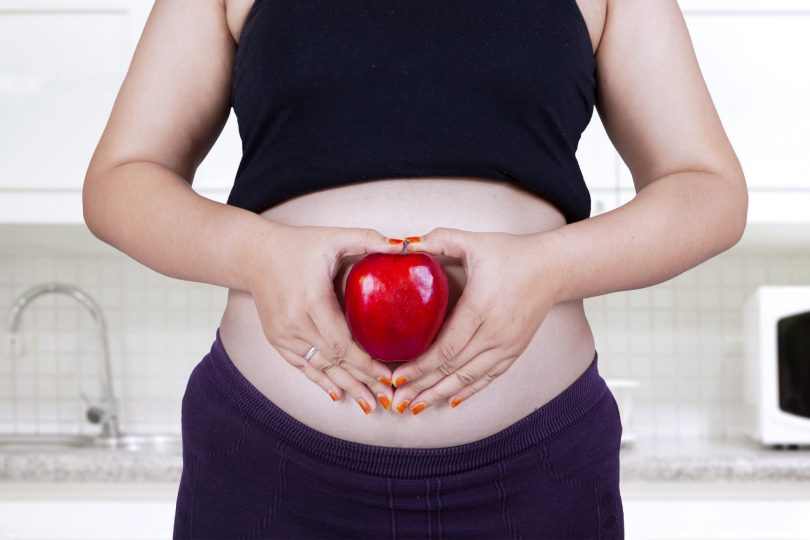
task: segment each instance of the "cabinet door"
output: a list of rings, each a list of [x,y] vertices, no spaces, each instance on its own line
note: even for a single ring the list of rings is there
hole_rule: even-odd
[[[810,50],[810,10],[803,12],[716,13],[710,12],[686,12],[686,19],[704,76],[726,130],[741,162],[750,186],[756,188],[773,188],[810,187],[810,94],[810,70],[807,55]]]
[[[810,501],[776,500],[721,501],[708,499],[688,501],[651,501],[623,500],[626,540],[794,540],[810,538]]]
[[[633,540],[796,540],[810,539],[810,487],[803,481],[770,481],[714,480],[708,479],[701,481],[637,481],[623,482],[622,495],[626,539]]]
[[[684,14],[701,69],[725,129],[743,167],[749,187],[753,190],[810,189],[810,92],[810,63],[807,58],[810,47],[810,9],[803,3],[804,9],[768,11],[764,9],[746,11],[685,9]],[[626,167],[621,166],[620,187],[632,188],[632,180]]]
[[[0,191],[79,190],[94,148],[101,134],[148,11],[148,4],[142,0],[74,1],[40,0],[0,1],[0,104]]]
[[[116,539],[139,540],[153,540],[170,538],[172,533],[178,484],[174,482],[26,482],[0,482],[0,540],[112,540]]]
[[[50,501],[0,502],[0,540],[113,540],[117,539],[136,540],[156,540],[170,538],[172,533],[175,507],[175,502],[171,500],[153,501],[139,501],[65,500],[61,501]]]

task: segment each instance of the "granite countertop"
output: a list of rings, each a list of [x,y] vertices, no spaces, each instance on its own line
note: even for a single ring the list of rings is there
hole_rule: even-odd
[[[804,446],[797,449],[774,449],[765,447],[747,437],[740,436],[726,439],[670,440],[640,440],[622,449],[620,456],[622,482],[629,481],[731,481],[810,482],[810,448]]]
[[[778,450],[764,448],[743,437],[734,439],[689,441],[638,440],[621,449],[621,482],[648,481],[670,482],[713,481],[757,481],[794,483],[810,481],[810,449]],[[124,450],[84,449],[50,449],[33,452],[0,451],[0,482],[40,481],[57,482],[149,482],[178,483],[182,469],[182,457],[180,453],[131,452]]]

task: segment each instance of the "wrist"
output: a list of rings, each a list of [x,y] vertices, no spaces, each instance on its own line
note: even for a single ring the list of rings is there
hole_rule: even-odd
[[[544,291],[552,297],[555,304],[570,300],[569,289],[570,282],[566,279],[568,273],[566,269],[567,259],[567,247],[564,243],[564,239],[560,233],[559,228],[531,234],[532,256],[538,272],[538,279]]]
[[[250,214],[236,229],[235,253],[233,257],[236,279],[241,285],[242,290],[252,293],[257,280],[262,278],[266,273],[267,265],[271,264],[270,255],[275,249],[281,229],[285,227],[284,225],[267,219],[258,214]]]

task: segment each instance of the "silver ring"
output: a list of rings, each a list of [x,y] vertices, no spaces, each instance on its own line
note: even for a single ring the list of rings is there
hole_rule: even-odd
[[[309,361],[315,354],[318,350],[316,346],[312,346],[309,350],[304,356],[305,360]]]

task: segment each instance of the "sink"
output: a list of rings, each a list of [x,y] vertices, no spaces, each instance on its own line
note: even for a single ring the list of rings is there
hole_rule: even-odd
[[[181,437],[176,434],[129,434],[125,433],[114,439],[78,434],[34,434],[0,434],[0,451],[28,452],[33,451],[58,451],[66,449],[97,449],[120,450],[139,452],[182,453]]]

